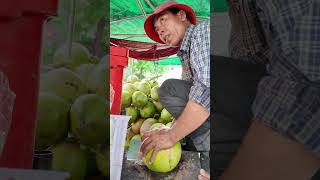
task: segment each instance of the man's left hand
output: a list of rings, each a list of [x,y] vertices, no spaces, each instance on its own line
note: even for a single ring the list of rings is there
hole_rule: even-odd
[[[177,140],[176,141],[174,137],[171,129],[159,129],[161,130],[156,130],[145,132],[141,138],[142,142],[142,144],[140,150],[144,156],[152,149],[153,149],[152,156],[151,155],[150,163],[153,163],[156,155],[160,150],[167,149],[172,147],[176,144]]]

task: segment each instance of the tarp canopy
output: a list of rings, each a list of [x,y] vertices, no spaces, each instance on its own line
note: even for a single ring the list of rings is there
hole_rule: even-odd
[[[136,59],[142,60],[153,61],[157,61],[176,54],[179,48],[180,47],[172,47],[165,45],[155,43],[143,42],[128,40],[120,39],[110,38],[110,45],[115,46],[124,47],[128,49],[129,49],[129,57]]]
[[[213,13],[217,12],[218,13],[227,12],[228,10],[228,6],[226,0],[213,0],[213,2],[211,4],[212,11]]]
[[[146,17],[150,15],[157,6],[167,1],[168,0],[128,0],[124,1],[114,0],[110,0],[110,37],[112,38],[128,40],[144,42],[154,42],[146,36],[143,26],[145,21]],[[196,14],[197,18],[197,23],[200,23],[205,20],[210,20],[210,7],[213,11],[220,12],[227,11],[225,0],[215,0],[214,3],[210,4],[210,0],[175,0],[176,2],[186,4],[193,8]],[[171,65],[176,64],[180,64],[180,60],[174,55],[169,57],[169,59],[159,61],[158,64],[169,64]],[[172,62],[172,64],[169,63]]]
[[[110,4],[111,12],[110,16],[111,20],[111,27],[110,31],[111,37],[132,40],[147,42],[154,42],[148,38],[145,34],[143,26],[146,17],[152,14],[154,8],[168,0],[128,0],[124,1],[114,0],[110,0]],[[209,19],[210,13],[210,0],[198,0],[194,1],[186,0],[176,0],[176,2],[186,4],[193,8],[196,13],[199,23],[204,19]]]
[[[110,0],[110,33],[110,37],[120,39],[155,43],[146,36],[143,26],[145,21],[146,17],[150,15],[157,6],[167,1],[168,0],[128,0],[124,1],[114,0]],[[176,2],[186,4],[193,8],[196,13],[198,22],[199,23],[204,20],[208,20],[210,15],[210,0],[199,0],[195,1],[185,0],[176,0]],[[170,60],[166,59],[164,64],[171,64],[180,64],[180,60],[174,55],[170,56]],[[156,63],[160,64],[165,60],[160,60],[160,61]]]

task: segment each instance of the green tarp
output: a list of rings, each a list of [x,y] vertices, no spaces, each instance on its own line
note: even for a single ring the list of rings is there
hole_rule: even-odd
[[[110,0],[110,37],[115,38],[122,39],[139,41],[144,42],[154,42],[145,35],[143,25],[146,17],[152,13],[154,8],[168,0],[128,0],[124,1],[114,0]],[[213,0],[213,3],[210,4],[210,0],[176,0],[176,2],[186,4],[193,8],[197,16],[198,23],[205,20],[210,20],[210,8],[212,8],[214,12],[223,12],[227,11],[227,6],[225,0]],[[180,64],[180,61],[175,55],[164,60],[160,60],[158,63],[159,65],[176,64]]]
[[[147,16],[152,14],[154,8],[168,0],[128,0],[124,1],[114,0],[110,0],[110,11],[111,9],[110,18],[110,33],[112,38],[118,38],[123,39],[140,41],[147,42],[152,42],[145,34],[143,27],[144,22],[146,18],[144,14]],[[186,4],[193,8],[195,11],[199,22],[204,19],[209,19],[210,13],[210,0],[178,0],[175,2]]]
[[[226,0],[213,0],[213,2],[211,4],[211,8],[213,13],[216,12],[224,12],[228,11],[228,6]]]
[[[146,18],[145,15],[147,16],[151,14],[154,8],[168,0],[128,0],[124,1],[114,0],[110,0],[110,37],[115,38],[145,42],[154,42],[145,35],[143,27],[144,22]],[[210,13],[210,0],[199,0],[195,1],[185,0],[177,0],[176,2],[180,3],[187,4],[192,7],[195,11],[199,22],[203,20],[209,19]],[[180,60],[175,56],[171,56],[171,57],[158,61],[157,64],[162,65],[180,65]]]

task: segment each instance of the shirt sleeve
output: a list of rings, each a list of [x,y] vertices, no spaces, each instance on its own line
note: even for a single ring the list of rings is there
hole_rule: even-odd
[[[190,62],[192,67],[193,75],[193,85],[190,90],[189,96],[189,100],[191,100],[199,104],[205,108],[210,112],[210,28],[209,23],[205,23],[196,27],[194,34],[191,41],[190,52]]]

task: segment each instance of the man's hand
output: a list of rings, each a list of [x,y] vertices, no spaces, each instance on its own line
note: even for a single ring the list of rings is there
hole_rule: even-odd
[[[152,149],[154,149],[153,153],[151,157],[151,163],[153,162],[155,157],[159,150],[168,149],[175,145],[175,143],[179,141],[186,136],[198,128],[208,118],[210,114],[207,109],[203,107],[199,104],[195,102],[189,101],[186,106],[186,107],[178,119],[175,120],[174,123],[170,129],[165,129],[146,132],[141,136],[142,144],[140,150],[144,156]]]
[[[159,130],[155,130],[146,132],[141,136],[142,144],[140,150],[144,157],[152,148],[153,150],[152,155],[150,161],[150,163],[154,163],[153,162],[157,153],[161,150],[170,148],[174,146],[178,140],[177,141],[172,133],[171,129],[161,129]]]
[[[200,172],[199,176],[198,177],[199,180],[210,180],[210,176],[205,170],[201,169]]]

